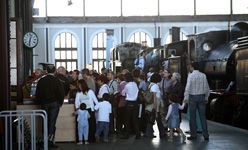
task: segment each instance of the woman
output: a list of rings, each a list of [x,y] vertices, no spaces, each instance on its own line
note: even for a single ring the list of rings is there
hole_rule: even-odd
[[[174,102],[175,101],[177,103],[181,104],[183,99],[184,88],[183,87],[181,83],[181,76],[178,72],[174,72],[172,75],[171,79],[171,83],[172,83],[170,87],[168,88],[167,93],[167,94],[172,95],[176,95],[175,98]],[[181,122],[181,109],[179,112],[179,122]]]
[[[122,138],[125,139],[127,139],[129,136],[129,132],[131,132],[131,128],[133,125],[136,136],[136,139],[140,139],[140,137],[141,137],[139,128],[138,123],[138,106],[137,99],[139,90],[137,85],[134,81],[133,77],[131,73],[126,73],[125,75],[125,79],[127,83],[122,91],[122,95],[125,96],[126,96],[127,105],[126,107],[127,111],[126,116],[126,123],[127,131]]]
[[[94,105],[97,105],[98,103],[98,101],[95,94],[94,95],[94,91],[88,88],[87,83],[86,84],[85,80],[82,79],[78,81],[78,83],[79,91],[77,92],[75,102],[75,107],[77,111],[80,107],[80,104],[83,103],[87,104],[86,105],[86,108],[88,111],[91,117],[89,119],[89,142],[94,142],[95,138],[96,124],[94,112]]]
[[[163,109],[164,111],[164,106],[163,101],[161,97],[161,92],[159,87],[159,83],[161,80],[161,76],[157,73],[155,73],[151,76],[150,81],[151,82],[149,86],[150,92],[154,93],[153,94],[153,98],[155,114],[156,117],[155,117],[159,131],[159,135],[161,139],[162,138],[165,136],[165,129],[162,122],[162,114],[164,113]]]
[[[117,112],[116,123],[116,127],[117,133],[121,133],[124,129],[123,127],[125,127],[125,121],[126,107],[126,103],[125,96],[122,96],[121,94],[126,84],[126,81],[124,80],[124,76],[123,74],[119,74],[117,77],[117,81],[119,82],[118,88],[117,105]]]

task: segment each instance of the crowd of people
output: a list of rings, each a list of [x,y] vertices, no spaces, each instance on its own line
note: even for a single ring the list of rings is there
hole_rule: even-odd
[[[198,113],[203,136],[205,140],[209,140],[205,111],[205,104],[208,99],[209,93],[208,83],[205,75],[199,71],[197,63],[192,63],[191,68],[191,72],[188,76],[187,83],[185,87],[180,82],[181,78],[180,74],[176,72],[171,73],[167,68],[159,72],[155,72],[151,69],[146,75],[139,67],[131,71],[125,69],[117,74],[110,70],[103,68],[100,73],[88,69],[78,70],[67,72],[64,67],[60,67],[56,70],[54,66],[48,65],[46,69],[46,73],[40,74],[32,81],[38,86],[30,90],[30,96],[34,98],[37,103],[41,104],[48,114],[48,124],[49,146],[56,147],[54,140],[56,120],[58,115],[60,106],[64,103],[64,99],[68,99],[68,102],[75,105],[75,115],[77,123],[77,138],[78,144],[87,144],[95,142],[109,142],[109,134],[117,134],[120,139],[128,139],[131,135],[135,134],[135,139],[139,139],[143,137],[150,138],[154,138],[158,136],[162,139],[166,137],[173,139],[174,132],[180,135],[185,143],[186,137],[184,133],[180,128],[181,116],[181,111],[187,104],[189,111],[189,118],[190,136],[187,137],[187,140],[195,140],[197,136],[196,114]],[[156,125],[159,131],[159,136],[154,134],[153,126]],[[41,72],[38,68],[36,71]],[[26,89],[25,94],[27,95]]]

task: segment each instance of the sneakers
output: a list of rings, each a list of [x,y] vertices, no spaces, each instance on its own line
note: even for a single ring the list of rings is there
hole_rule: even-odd
[[[76,144],[81,145],[84,143],[81,141]],[[87,145],[90,143],[87,141],[85,141],[84,144]]]
[[[80,145],[84,144],[81,142],[76,143],[79,145]]]

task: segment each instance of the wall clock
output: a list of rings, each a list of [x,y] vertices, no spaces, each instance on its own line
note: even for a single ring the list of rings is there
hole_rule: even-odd
[[[36,33],[32,32],[26,32],[23,37],[23,42],[25,46],[29,48],[33,48],[37,46],[38,42],[38,37]]]

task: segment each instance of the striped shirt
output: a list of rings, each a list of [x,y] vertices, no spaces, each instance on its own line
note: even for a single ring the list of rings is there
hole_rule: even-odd
[[[185,89],[184,96],[184,100],[189,100],[189,95],[198,95],[205,94],[205,100],[209,100],[208,99],[210,92],[210,91],[207,79],[206,80],[206,76],[205,74],[198,71],[199,70],[195,70],[190,74],[188,75],[187,82]]]

